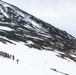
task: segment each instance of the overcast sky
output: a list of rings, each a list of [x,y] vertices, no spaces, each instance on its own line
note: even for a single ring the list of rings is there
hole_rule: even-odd
[[[58,27],[58,28],[66,31],[75,37],[76,37],[76,0],[2,0],[5,1],[14,5],[31,14],[49,23],[56,27]]]

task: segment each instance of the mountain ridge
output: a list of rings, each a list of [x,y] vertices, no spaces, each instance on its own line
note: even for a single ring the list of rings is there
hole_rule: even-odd
[[[44,49],[45,50],[57,50],[62,52],[66,54],[62,55],[64,54],[60,54],[61,56],[62,58],[62,56],[65,57],[69,57],[69,58],[74,60],[75,61],[76,61],[75,58],[70,57],[69,53],[70,54],[76,55],[75,52],[76,54],[76,41],[75,37],[74,37],[66,32],[66,31],[61,30],[55,27],[50,24],[39,19],[33,16],[13,5],[7,3],[3,1],[0,1],[0,36],[1,42],[5,43],[10,42],[8,43],[15,44],[11,41],[19,42],[23,42],[24,44],[25,45],[31,48],[35,48],[40,50]]]
[[[0,74],[3,75],[38,75],[76,75],[76,42],[76,38],[71,35],[65,31],[55,27],[52,25],[44,21],[39,19],[40,18],[35,17],[32,15],[22,10],[15,6],[1,0],[0,1],[0,70],[1,70]],[[10,60],[11,59],[13,60]]]

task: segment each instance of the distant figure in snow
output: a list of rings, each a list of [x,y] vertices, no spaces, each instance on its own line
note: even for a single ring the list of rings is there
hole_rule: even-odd
[[[9,54],[7,52],[7,58],[9,58]]]
[[[19,63],[19,59],[17,59],[17,65]]]
[[[7,58],[7,53],[5,52],[3,52],[2,56],[6,58]]]
[[[11,59],[11,53],[9,56],[9,59]]]
[[[15,57],[14,58],[14,54],[12,57],[13,61]]]

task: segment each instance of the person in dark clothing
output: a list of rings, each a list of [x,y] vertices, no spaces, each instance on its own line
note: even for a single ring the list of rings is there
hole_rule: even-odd
[[[13,61],[15,58],[13,54],[12,57]]]
[[[6,57],[6,59],[8,54],[4,52],[3,55],[3,57]]]
[[[17,59],[17,65],[19,63],[19,59]]]
[[[2,50],[1,52],[0,50],[0,56],[4,55],[3,54]]]
[[[11,54],[7,57],[9,57],[10,60],[11,58]]]

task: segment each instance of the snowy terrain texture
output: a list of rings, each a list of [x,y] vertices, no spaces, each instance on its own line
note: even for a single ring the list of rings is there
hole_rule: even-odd
[[[53,26],[52,25],[37,18],[13,5],[6,2],[0,0],[0,74],[3,75],[76,75],[76,41],[75,37],[74,37],[66,32],[66,31],[61,30]]]

